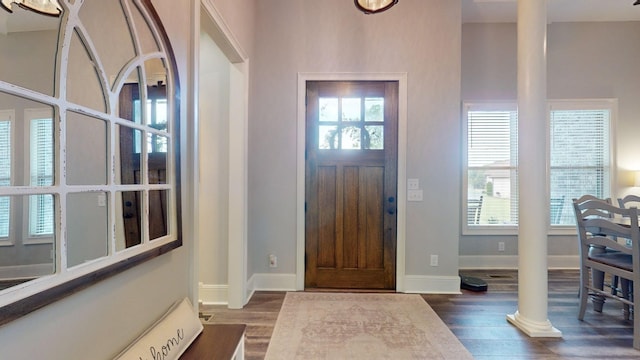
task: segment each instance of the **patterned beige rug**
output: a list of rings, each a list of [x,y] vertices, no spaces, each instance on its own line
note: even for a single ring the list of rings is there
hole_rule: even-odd
[[[419,294],[326,293],[300,292],[287,293],[276,323],[266,355],[265,360],[286,359],[441,359],[473,359],[471,355]]]

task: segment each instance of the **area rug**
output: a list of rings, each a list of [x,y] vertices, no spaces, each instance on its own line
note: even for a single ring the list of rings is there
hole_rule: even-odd
[[[265,360],[288,359],[455,359],[474,359],[471,355],[419,294],[396,294],[291,292],[286,295],[273,332],[266,354]]]

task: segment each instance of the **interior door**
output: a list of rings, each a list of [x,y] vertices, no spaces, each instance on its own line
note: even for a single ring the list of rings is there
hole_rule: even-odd
[[[397,201],[397,163],[398,81],[314,81],[307,84],[306,145],[305,283],[305,288],[382,289],[395,290]]]

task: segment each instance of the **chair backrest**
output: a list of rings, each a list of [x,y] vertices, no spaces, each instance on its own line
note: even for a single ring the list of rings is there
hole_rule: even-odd
[[[635,207],[640,208],[640,196],[634,195],[628,195],[622,198],[618,198],[618,203],[621,208],[626,208]]]
[[[608,204],[612,204],[611,198],[606,198],[604,199],[596,197],[592,195],[584,195],[577,199],[573,199],[574,211],[577,218],[579,213],[582,217],[594,216],[598,216],[607,217],[611,214],[601,212],[597,209],[594,209],[590,207],[586,209],[580,210],[576,210],[576,204],[580,204],[584,203],[588,201],[597,201],[602,202]]]
[[[593,246],[600,247],[604,247],[619,251],[628,254],[638,253],[640,237],[640,229],[638,225],[638,209],[634,207],[629,209],[617,207],[600,199],[593,199],[580,202],[574,199],[573,204],[576,218],[581,257],[587,256],[589,248]],[[624,224],[620,221],[624,219]],[[634,268],[638,265],[634,263]]]

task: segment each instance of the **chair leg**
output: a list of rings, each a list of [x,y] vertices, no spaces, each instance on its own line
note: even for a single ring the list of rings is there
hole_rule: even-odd
[[[620,281],[622,296],[625,299],[633,301],[632,298],[633,297],[631,292],[630,292],[632,288],[632,282],[627,279],[622,278]],[[623,315],[625,320],[629,320],[631,317],[630,305],[626,304],[624,304],[623,309]]]
[[[580,275],[580,288],[579,292],[580,296],[580,303],[578,317],[579,320],[583,320],[586,311],[587,303],[589,295],[588,290],[586,287],[589,282],[589,269],[581,268]]]
[[[596,270],[591,269],[592,277],[592,283],[594,288],[602,290],[604,289],[604,272]],[[593,295],[592,299],[594,311],[598,312],[602,312],[604,301],[604,297],[599,295]],[[584,287],[581,289],[584,290]]]
[[[618,288],[619,281],[619,277],[617,275],[613,275],[615,276],[612,276],[611,287],[611,294],[615,296],[619,296],[618,293],[619,290],[622,290]]]
[[[640,350],[640,316],[634,316],[633,319],[634,328],[633,333],[633,347]],[[631,297],[635,300],[636,298],[640,298],[640,290],[638,286],[633,287],[633,283],[634,282],[630,281],[630,285],[632,289],[632,293]]]

